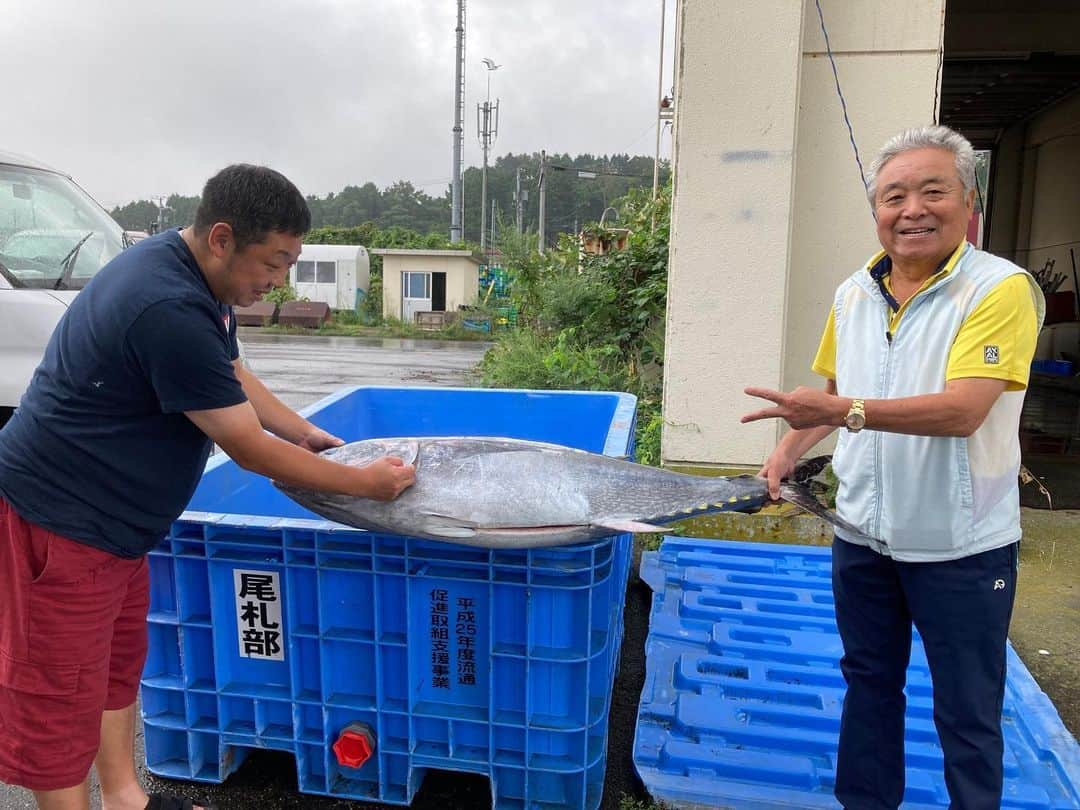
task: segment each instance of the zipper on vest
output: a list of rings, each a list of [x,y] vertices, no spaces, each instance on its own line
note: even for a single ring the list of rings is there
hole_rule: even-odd
[[[876,499],[873,537],[881,538],[882,507],[883,473],[882,448],[883,444],[881,431],[873,431],[875,445],[874,450],[875,477],[878,487],[878,493]],[[885,366],[883,371],[881,395],[884,399],[888,395],[891,369],[891,359],[893,344],[893,334],[887,323],[885,335],[887,343],[887,347],[885,359]]]

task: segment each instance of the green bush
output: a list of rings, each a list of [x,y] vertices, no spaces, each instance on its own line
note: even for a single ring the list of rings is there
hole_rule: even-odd
[[[361,302],[359,310],[361,319],[366,324],[376,324],[381,322],[382,318],[383,290],[381,266],[378,272],[372,271],[369,280],[369,290]]]
[[[620,222],[632,231],[625,249],[598,256],[581,256],[577,239],[564,235],[558,248],[538,255],[535,236],[504,232],[498,240],[504,266],[510,280],[510,302],[519,309],[518,328],[502,333],[481,364],[482,381],[487,386],[626,391],[638,397],[636,442],[638,460],[653,465],[660,463],[662,371],[666,301],[670,190],[665,190],[655,201],[645,192],[636,192],[621,201]]]
[[[289,301],[298,300],[295,289],[289,284],[274,288],[264,295],[263,300],[273,303],[280,307],[285,303]]]

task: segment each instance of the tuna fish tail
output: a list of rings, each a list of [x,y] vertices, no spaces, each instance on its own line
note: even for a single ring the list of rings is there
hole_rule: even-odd
[[[866,534],[820,502],[806,485],[789,482],[782,482],[780,489],[780,495],[781,499],[794,505],[825,520],[835,527],[839,528],[852,535],[872,541]]]

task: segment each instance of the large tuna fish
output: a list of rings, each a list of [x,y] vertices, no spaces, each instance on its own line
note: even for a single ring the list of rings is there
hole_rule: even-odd
[[[375,531],[429,538],[476,546],[511,548],[564,545],[619,532],[657,532],[660,524],[717,511],[756,511],[769,500],[766,482],[753,476],[717,477],[686,475],[557,445],[505,438],[455,437],[369,439],[324,451],[323,456],[338,463],[361,466],[390,454],[416,466],[416,483],[391,502],[305,490],[275,482],[276,486],[308,510],[345,525]],[[783,484],[782,497],[852,532],[857,532],[798,485]]]

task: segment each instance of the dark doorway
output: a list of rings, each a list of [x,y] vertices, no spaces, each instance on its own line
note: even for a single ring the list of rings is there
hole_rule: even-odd
[[[439,312],[446,310],[446,272],[432,272],[432,298],[431,307],[432,311]]]

